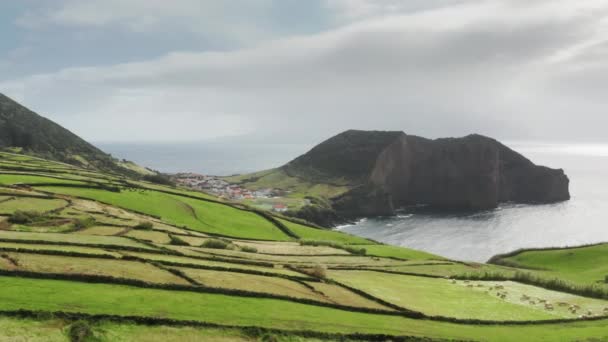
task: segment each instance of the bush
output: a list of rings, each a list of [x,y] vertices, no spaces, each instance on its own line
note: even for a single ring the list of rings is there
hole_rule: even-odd
[[[352,254],[357,255],[366,255],[366,251],[367,252],[365,248],[359,248],[353,247],[330,241],[303,240],[300,240],[300,245],[305,246],[323,246],[335,248],[344,250]]]
[[[315,265],[314,267],[306,268],[298,268],[297,270],[303,273],[314,277],[323,279],[326,278],[326,268],[321,265]]]
[[[83,229],[94,226],[96,222],[93,218],[89,217],[88,218],[78,219],[73,223],[73,228],[78,230]]]
[[[170,240],[171,240],[170,243],[171,245],[182,246],[190,246],[190,244],[176,236],[171,234],[169,234]]]
[[[148,230],[154,229],[153,228],[153,223],[152,223],[148,221],[144,221],[146,222],[141,222],[133,228],[137,229]]]
[[[243,246],[242,248],[241,246],[241,251],[249,253],[257,253],[258,251],[255,247],[247,246]]]
[[[153,183],[163,185],[171,186],[175,186],[174,182],[167,176],[160,174],[156,174],[152,175],[144,175],[143,180]]]
[[[203,243],[199,246],[203,248],[222,249],[227,249],[230,244],[227,242],[217,239],[208,239],[203,242]]]
[[[16,224],[29,224],[35,222],[39,222],[45,219],[45,217],[42,213],[35,211],[25,211],[17,210],[9,217],[8,222]]]
[[[80,320],[75,322],[69,326],[68,331],[68,335],[71,342],[82,342],[89,341],[93,336],[93,332],[88,322]]]

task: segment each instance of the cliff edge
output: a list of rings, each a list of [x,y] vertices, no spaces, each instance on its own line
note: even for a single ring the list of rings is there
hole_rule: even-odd
[[[341,217],[348,218],[364,216],[389,215],[397,208],[408,205],[422,204],[449,210],[461,209],[478,210],[495,208],[502,202],[535,203],[551,203],[570,199],[569,180],[563,170],[538,166],[520,154],[493,139],[479,135],[471,135],[461,138],[451,138],[431,140],[399,132],[369,131],[350,130],[329,139],[281,168],[288,175],[312,182],[348,185],[350,190],[331,200],[332,206]]]

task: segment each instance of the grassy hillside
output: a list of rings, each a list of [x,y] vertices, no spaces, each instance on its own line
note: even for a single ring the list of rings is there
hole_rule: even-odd
[[[518,251],[505,255],[500,255],[492,258],[491,262],[497,264],[506,265],[535,270],[537,274],[541,275],[547,278],[558,278],[573,284],[580,286],[595,286],[603,288],[608,292],[608,286],[607,282],[608,278],[608,243],[588,246],[567,248],[556,248],[524,250]]]
[[[564,341],[608,338],[608,295],[576,286],[601,288],[603,247],[599,246],[561,251],[533,251],[502,257],[502,265],[463,263],[415,250],[383,245],[373,241],[335,231],[326,230],[217,199],[198,192],[137,181],[56,162],[10,153],[0,153],[0,340],[68,341],[78,335],[86,341],[185,341],[189,340],[260,341],[406,340],[410,338],[513,341],[530,340]]]
[[[5,95],[0,94],[0,149],[7,151],[23,153],[93,169],[132,175],[147,175],[153,172],[131,162],[117,160],[56,123],[28,109]]]

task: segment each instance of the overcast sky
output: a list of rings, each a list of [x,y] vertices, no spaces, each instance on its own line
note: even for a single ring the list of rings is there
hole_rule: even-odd
[[[304,143],[314,142],[349,128],[395,130],[431,137],[459,136],[475,132],[506,139],[566,141],[608,139],[608,0],[195,0],[8,0],[0,2],[0,91],[91,141],[193,141],[230,137],[271,142]]]

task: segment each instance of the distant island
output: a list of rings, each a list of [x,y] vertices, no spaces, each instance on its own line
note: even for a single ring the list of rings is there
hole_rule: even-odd
[[[287,214],[327,226],[359,217],[393,215],[396,209],[411,205],[425,205],[444,210],[482,210],[496,208],[500,202],[533,203],[552,203],[570,199],[569,180],[563,170],[539,166],[496,140],[480,135],[471,135],[461,138],[447,138],[432,140],[395,131],[371,131],[349,130],[333,137],[316,146],[312,150],[281,167],[256,173],[225,178],[228,182],[253,190],[274,186],[286,191],[288,198],[300,198],[308,201],[299,207],[288,209]]]

